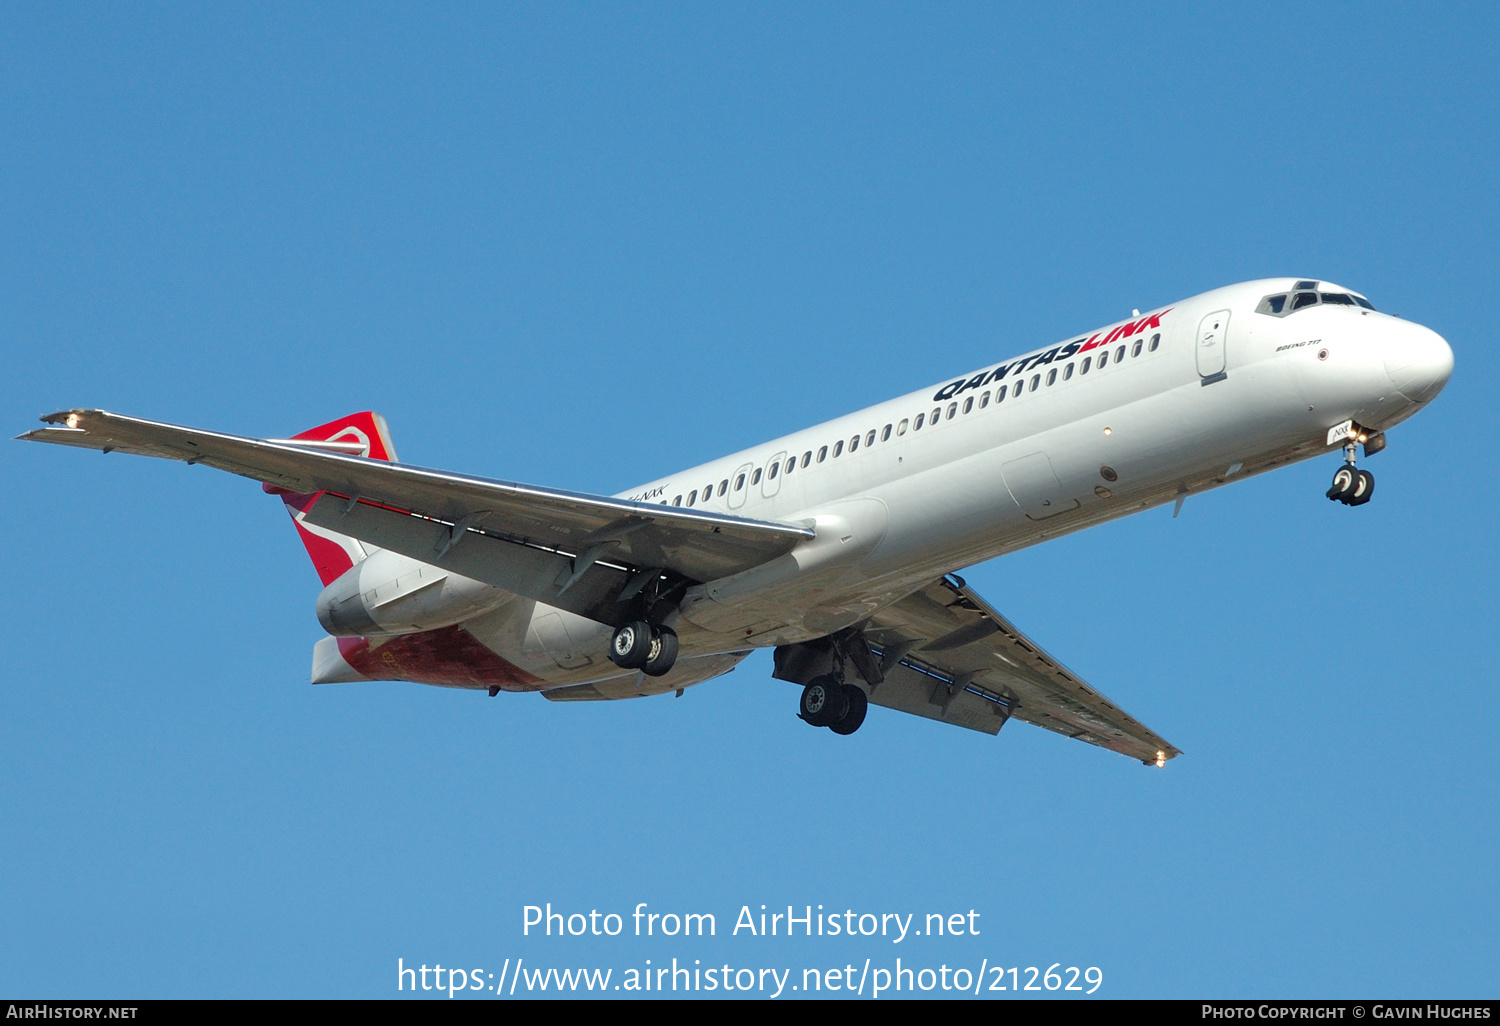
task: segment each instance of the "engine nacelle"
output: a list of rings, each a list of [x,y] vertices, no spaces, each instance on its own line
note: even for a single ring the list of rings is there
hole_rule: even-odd
[[[325,631],[334,636],[380,636],[440,628],[466,621],[503,603],[511,594],[493,586],[393,552],[380,550],[358,563],[325,588],[316,601],[316,614]]]

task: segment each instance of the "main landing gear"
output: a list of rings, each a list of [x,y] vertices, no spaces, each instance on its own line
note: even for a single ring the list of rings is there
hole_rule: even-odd
[[[1346,442],[1344,447],[1345,463],[1335,474],[1331,486],[1326,494],[1328,499],[1342,502],[1350,506],[1359,506],[1369,501],[1373,493],[1374,479],[1370,472],[1355,467],[1356,441],[1352,435]]]
[[[845,683],[833,674],[825,674],[813,678],[805,687],[799,703],[799,717],[812,726],[827,727],[837,734],[848,735],[856,731],[864,721],[868,706],[868,698],[864,690],[855,685]]]
[[[660,677],[670,671],[675,663],[679,648],[678,637],[670,627],[654,626],[644,621],[632,621],[620,626],[612,637],[609,654],[612,662],[625,669],[638,669],[647,675]]]
[[[780,679],[806,681],[799,703],[798,717],[813,727],[827,727],[836,734],[850,735],[860,728],[867,714],[870,694],[885,679],[881,661],[875,657],[861,628],[849,627],[814,642],[777,649],[777,675]],[[860,678],[869,685],[870,691],[846,679],[846,665],[851,665]],[[826,666],[828,672],[817,673]]]

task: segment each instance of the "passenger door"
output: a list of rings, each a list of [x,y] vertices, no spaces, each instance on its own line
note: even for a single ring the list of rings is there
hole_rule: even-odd
[[[1197,368],[1204,386],[1226,378],[1226,362],[1227,336],[1230,317],[1230,310],[1222,310],[1207,315],[1200,323],[1197,336],[1196,352]]]
[[[731,475],[729,489],[726,499],[728,507],[732,509],[737,509],[743,506],[750,491],[750,477],[754,465],[747,463],[739,468]]]
[[[767,465],[767,473],[763,476],[761,485],[764,498],[774,497],[780,491],[782,473],[784,469],[781,465],[787,454],[783,451],[773,456]]]

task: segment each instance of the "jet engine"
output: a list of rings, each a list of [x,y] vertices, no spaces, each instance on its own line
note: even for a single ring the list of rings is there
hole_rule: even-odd
[[[324,589],[316,601],[316,614],[325,631],[334,636],[375,636],[408,633],[450,626],[489,611],[511,597],[509,593],[488,584],[385,550],[379,550],[347,571]]]

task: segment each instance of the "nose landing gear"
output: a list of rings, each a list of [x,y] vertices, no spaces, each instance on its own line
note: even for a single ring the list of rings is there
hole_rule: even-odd
[[[1345,463],[1335,474],[1331,485],[1326,494],[1327,499],[1341,502],[1350,506],[1359,506],[1369,501],[1373,493],[1374,483],[1373,475],[1368,471],[1356,469],[1355,462],[1357,440],[1352,434],[1344,444]]]
[[[624,669],[638,669],[650,676],[662,676],[671,670],[677,657],[679,648],[678,637],[670,627],[654,626],[644,621],[632,621],[622,625],[615,632],[611,640],[609,654],[611,661]]]

